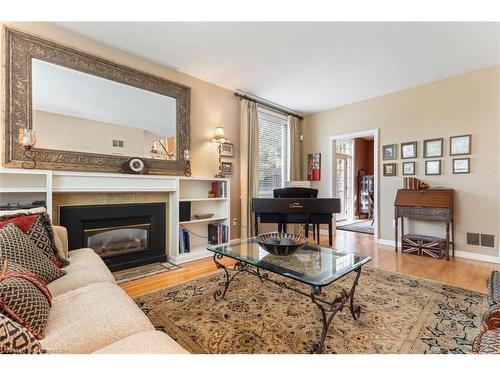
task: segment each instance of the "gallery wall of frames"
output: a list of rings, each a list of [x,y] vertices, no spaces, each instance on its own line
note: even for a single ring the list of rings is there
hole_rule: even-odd
[[[382,146],[383,172],[384,177],[397,176],[400,168],[402,176],[427,175],[425,176],[440,175],[444,175],[450,172],[453,174],[469,174],[471,171],[470,164],[471,146],[472,136],[468,134],[464,135],[451,136],[446,140],[449,147],[445,150],[445,138],[436,138],[426,139],[422,141],[412,141],[404,142],[400,144],[387,144]],[[446,162],[451,159],[451,170],[447,171],[444,167]],[[419,158],[419,144],[421,144],[421,154],[424,160],[415,160]],[[401,163],[397,162],[401,158]]]

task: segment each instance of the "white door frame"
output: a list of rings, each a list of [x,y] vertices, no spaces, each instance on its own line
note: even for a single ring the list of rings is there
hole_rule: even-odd
[[[335,197],[336,158],[335,145],[336,140],[359,138],[369,136],[373,136],[374,140],[374,180],[375,200],[373,218],[374,216],[374,240],[377,244],[379,237],[379,160],[379,128],[370,130],[332,136],[329,137],[329,154],[330,158],[329,169],[330,174],[329,191],[331,197]],[[353,156],[353,162],[354,160],[354,154]]]

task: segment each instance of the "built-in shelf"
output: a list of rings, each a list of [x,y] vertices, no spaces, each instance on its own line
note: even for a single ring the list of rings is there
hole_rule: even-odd
[[[49,189],[45,188],[1,188],[0,191],[2,193],[47,193]]]
[[[228,199],[229,198],[224,197],[221,197],[217,198],[182,198],[178,200],[181,202],[188,202],[186,201],[195,202],[214,201],[224,201]]]
[[[200,219],[195,219],[188,221],[183,221],[179,223],[181,224],[200,223],[205,222],[218,221],[223,220],[227,220],[227,217],[210,217],[212,218]]]
[[[193,248],[192,248],[190,252],[179,254],[177,254],[173,257],[172,262],[176,264],[183,263],[200,259],[210,257],[214,255],[214,253],[208,250],[207,251],[207,246],[201,246]]]

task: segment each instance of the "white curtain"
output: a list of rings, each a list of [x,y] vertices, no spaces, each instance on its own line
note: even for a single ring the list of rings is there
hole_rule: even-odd
[[[288,116],[288,170],[287,181],[296,181],[301,180],[301,166],[300,143],[300,136],[301,132],[300,125],[300,119],[294,116]]]
[[[258,165],[258,151],[259,147],[257,107],[255,102],[243,99],[241,101],[240,136],[241,190],[241,239],[255,235],[253,216],[251,210],[252,197],[258,197],[258,186],[259,182]]]

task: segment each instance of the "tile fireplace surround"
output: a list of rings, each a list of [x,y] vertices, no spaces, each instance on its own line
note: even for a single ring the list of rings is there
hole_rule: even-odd
[[[166,175],[138,175],[92,172],[75,172],[40,170],[29,170],[0,168],[0,194],[44,194],[48,212],[52,214],[53,224],[59,224],[59,206],[117,204],[140,203],[165,203],[166,211],[166,253],[169,261],[176,264],[211,256],[204,245],[200,243],[191,253],[179,254],[179,227],[185,223],[179,223],[179,202],[189,200],[197,201],[200,209],[214,209],[216,216],[215,221],[229,224],[230,180],[225,178],[170,176]],[[210,185],[213,181],[224,181],[227,185],[227,194],[224,198],[207,199],[206,195]],[[187,222],[191,225],[206,225],[202,223],[198,224],[194,221]],[[205,198],[200,197],[205,194]]]

